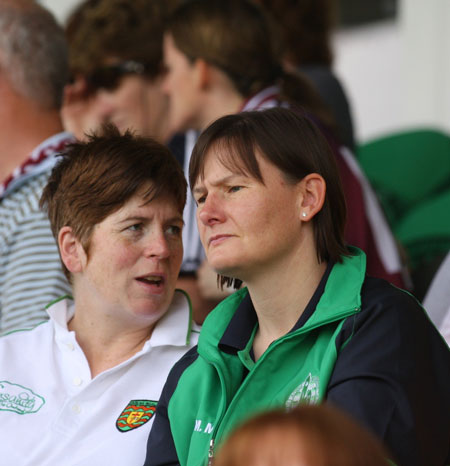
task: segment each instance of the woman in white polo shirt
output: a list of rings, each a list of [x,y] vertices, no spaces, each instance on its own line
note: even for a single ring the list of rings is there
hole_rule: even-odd
[[[197,332],[192,329],[189,299],[183,292],[174,290],[183,254],[181,234],[183,225],[182,214],[186,196],[186,181],[177,162],[166,148],[152,140],[120,134],[110,126],[102,136],[92,136],[89,141],[70,146],[52,173],[41,199],[41,205],[47,208],[54,234],[57,240],[64,270],[73,287],[73,298],[65,297],[47,307],[50,320],[29,331],[17,331],[0,339],[0,463],[19,465],[140,465],[144,462],[146,441],[163,384],[171,367],[197,340]],[[23,283],[29,288],[34,283]]]

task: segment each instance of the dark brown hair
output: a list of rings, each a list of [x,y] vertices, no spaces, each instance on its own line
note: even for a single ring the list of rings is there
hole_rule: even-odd
[[[70,226],[88,254],[93,227],[122,207],[129,199],[142,190],[146,190],[143,196],[147,203],[158,197],[166,197],[172,200],[182,214],[185,205],[187,184],[182,170],[177,161],[167,148],[150,138],[136,137],[127,131],[123,136],[112,124],[102,128],[102,135],[91,135],[86,142],[78,142],[71,145],[61,154],[61,159],[53,169],[40,200],[40,206],[47,209],[53,234],[57,240],[60,229],[64,226]],[[64,273],[70,280],[70,273],[63,264]]]
[[[310,466],[389,466],[389,454],[375,437],[343,412],[329,405],[302,405],[290,411],[275,410],[261,414],[246,422],[232,433],[219,450],[214,462],[214,466],[256,466],[262,464],[273,466],[284,466],[288,464],[303,464],[303,461]]]
[[[255,178],[264,183],[255,154],[256,150],[268,161],[281,171],[288,182],[297,183],[310,173],[319,173],[326,181],[326,195],[322,209],[313,217],[315,239],[318,261],[330,261],[341,262],[342,256],[348,254],[344,241],[344,231],[346,219],[346,207],[337,165],[327,142],[321,132],[309,118],[297,111],[279,107],[267,110],[248,112],[222,117],[210,125],[200,136],[193,150],[190,162],[189,173],[190,186],[193,189],[198,179],[203,178],[206,158],[210,156],[212,147],[225,149],[215,152],[221,153],[221,162],[224,166],[240,170],[244,174]],[[233,280],[227,277],[222,277],[222,284],[226,283],[230,285]]]
[[[321,122],[334,131],[335,124],[329,112],[312,84],[301,74],[288,73],[283,70],[275,30],[269,18],[259,6],[247,0],[193,0],[183,4],[173,12],[167,23],[166,30],[173,38],[177,48],[192,62],[200,58],[222,70],[229,78],[238,92],[245,98],[252,96],[266,87],[276,84],[280,86],[280,99],[303,107],[319,118]]]
[[[331,66],[333,59],[331,44],[331,33],[336,23],[337,13],[336,0],[253,0],[262,5],[275,20],[278,26],[283,46],[283,54],[288,62],[297,66],[302,65],[320,65]]]

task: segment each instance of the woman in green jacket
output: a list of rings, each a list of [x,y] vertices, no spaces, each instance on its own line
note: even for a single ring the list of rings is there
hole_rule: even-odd
[[[276,407],[292,408],[301,403],[318,403],[326,400],[352,415],[382,440],[400,465],[443,465],[449,457],[450,420],[450,351],[414,297],[383,280],[366,276],[365,253],[345,244],[343,238],[346,211],[338,171],[325,139],[308,116],[283,108],[225,116],[211,124],[200,137],[193,151],[190,166],[190,184],[198,206],[197,219],[200,236],[209,264],[218,272],[222,284],[246,285],[217,306],[204,323],[197,348],[186,354],[172,370],[162,394],[148,444],[146,465],[205,465],[214,449],[237,425],[256,413]]]

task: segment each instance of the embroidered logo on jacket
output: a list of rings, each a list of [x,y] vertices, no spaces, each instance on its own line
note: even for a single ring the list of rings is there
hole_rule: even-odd
[[[152,418],[156,410],[157,401],[145,400],[131,400],[117,419],[116,424],[117,429],[122,432],[127,432],[142,426]]]
[[[11,411],[21,415],[35,413],[40,410],[45,403],[45,401],[43,397],[35,393],[30,389],[17,384],[11,383],[7,381],[0,381],[0,411]]]
[[[291,409],[295,407],[301,403],[308,404],[316,404],[319,400],[319,378],[309,373],[309,374],[303,383],[296,388],[290,395],[286,403],[286,408]]]
[[[213,432],[214,428],[214,427],[209,421],[204,427],[202,424],[203,421],[199,419],[197,419],[196,421],[195,419],[194,432],[204,433],[208,434]]]

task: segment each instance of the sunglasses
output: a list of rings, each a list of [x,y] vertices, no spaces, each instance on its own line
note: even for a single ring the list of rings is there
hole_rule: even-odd
[[[85,77],[87,83],[90,91],[93,92],[99,89],[103,89],[111,91],[115,90],[119,86],[121,78],[126,75],[134,74],[137,75],[145,75],[149,70],[149,66],[142,63],[130,60],[131,61],[125,61],[115,64],[102,66],[95,69]]]

